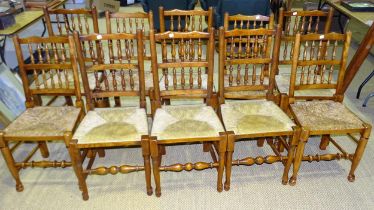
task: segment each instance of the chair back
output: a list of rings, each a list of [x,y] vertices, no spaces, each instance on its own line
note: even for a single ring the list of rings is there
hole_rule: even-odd
[[[144,68],[143,45],[143,36],[142,32],[139,28],[136,34],[128,34],[124,33],[112,34],[95,34],[79,36],[78,32],[74,32],[74,37],[77,47],[78,57],[83,84],[86,95],[88,110],[94,109],[96,102],[105,99],[110,98],[114,99],[115,106],[121,106],[121,99],[137,96],[139,99],[140,108],[146,108],[145,95]],[[137,56],[135,56],[134,50],[137,50]],[[82,45],[89,45],[88,49]]]
[[[92,7],[92,9],[86,9],[82,8],[76,9],[49,9],[46,7],[43,8],[44,13],[44,17],[48,31],[49,36],[58,36],[56,35],[62,36],[71,34],[75,31],[79,31],[80,34],[84,34],[99,33],[98,19],[96,7]],[[53,27],[52,23],[56,23],[57,27]],[[52,19],[53,18],[56,20],[52,21]]]
[[[155,97],[156,101],[160,102],[161,98],[206,98],[208,105],[212,96],[213,88],[214,53],[214,29],[212,28],[210,33],[193,31],[194,32],[171,32],[171,31],[155,34],[153,30],[151,30],[151,48],[153,77]],[[157,59],[156,42],[161,42],[162,59]],[[162,75],[162,81],[159,80],[159,75]],[[207,74],[205,72],[207,68]]]
[[[82,102],[79,82],[77,62],[76,59],[76,51],[73,38],[71,37],[61,37],[51,36],[46,38],[40,37],[34,37],[20,38],[16,36],[13,37],[13,41],[19,66],[19,71],[22,81],[26,99],[26,107],[29,108],[41,103],[33,101],[35,97],[40,95],[67,96],[76,96],[76,106],[82,106]],[[27,48],[27,52],[30,56],[30,62],[25,62],[25,53],[21,50]]]
[[[258,15],[250,16],[238,14],[239,15],[233,15],[231,16],[227,13],[225,13],[224,20],[224,28],[227,32],[227,30],[240,29],[253,29],[262,28],[273,29],[274,25],[274,17],[273,15],[267,16]]]
[[[153,12],[151,11],[148,13],[139,12],[133,13],[123,13],[121,12],[111,13],[107,10],[105,14],[106,18],[106,26],[108,34],[115,33],[125,33],[136,34],[138,29],[142,30],[143,34],[144,54],[144,60],[151,60],[150,51],[150,46],[149,31],[154,28],[153,25]]]
[[[223,103],[225,99],[255,99],[264,98],[273,99],[273,93],[275,76],[275,72],[277,68],[280,43],[280,29],[278,26],[277,30],[261,28],[259,29],[237,29],[226,31],[221,26],[219,33],[219,94],[220,102]],[[275,38],[274,45],[272,43]]]
[[[351,31],[345,34],[331,33],[322,35],[318,34],[311,34],[305,35],[297,34],[295,40],[295,45],[293,51],[292,65],[289,92],[290,103],[292,103],[298,99],[306,100],[319,99],[329,99],[342,102],[344,94],[342,88],[346,67],[347,59],[351,38]],[[323,96],[313,95],[295,96],[295,91],[300,90],[334,89],[335,93],[333,96]],[[322,47],[325,46],[324,52],[322,52]]]
[[[202,31],[207,28],[210,29],[213,24],[213,9],[209,7],[208,11],[200,10],[181,10],[177,9],[171,10],[166,10],[162,7],[159,8],[160,20],[160,32],[171,31],[185,32],[192,31]],[[206,26],[204,26],[204,22],[206,22]]]
[[[307,11],[285,11],[281,9],[279,14],[279,18],[278,22],[283,31],[281,40],[284,47],[280,59],[280,64],[291,64],[292,60],[292,50],[294,45],[295,37],[297,33],[304,34],[316,33],[317,34],[321,33],[324,34],[329,33],[334,10],[330,8],[329,12],[319,11],[321,10]],[[320,26],[322,23],[321,19],[326,19],[326,21],[322,31],[320,31]]]

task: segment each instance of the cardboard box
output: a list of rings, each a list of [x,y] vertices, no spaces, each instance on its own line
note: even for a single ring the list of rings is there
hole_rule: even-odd
[[[91,8],[92,5],[95,5],[98,11],[107,11],[107,10],[111,12],[116,12],[119,10],[120,6],[120,1],[112,0],[87,0],[86,3],[86,8]]]

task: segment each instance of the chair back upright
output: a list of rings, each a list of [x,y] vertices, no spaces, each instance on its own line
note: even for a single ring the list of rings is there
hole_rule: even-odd
[[[20,38],[17,36],[13,36],[13,41],[19,66],[19,70],[23,85],[26,101],[26,108],[34,107],[36,105],[40,105],[42,103],[33,101],[41,95],[68,96],[76,96],[76,107],[83,107],[79,83],[78,68],[76,58],[76,51],[73,38],[69,37],[52,36],[44,38],[45,37],[34,37]],[[29,63],[25,61],[25,55],[21,48],[28,48],[27,52],[30,56],[30,61]]]
[[[281,40],[284,47],[279,61],[281,65],[283,64],[290,65],[292,61],[292,50],[294,45],[295,37],[297,33],[304,34],[316,33],[317,34],[324,34],[329,33],[333,16],[334,10],[332,7],[328,12],[318,10],[310,11],[285,11],[282,9],[280,9],[278,22],[283,31]],[[322,22],[322,19],[326,19],[326,21],[322,31],[320,30]]]
[[[171,31],[155,34],[153,30],[151,30],[151,45],[152,65],[154,88],[156,107],[160,107],[161,103],[161,98],[165,99],[176,98],[202,98],[206,99],[207,105],[211,103],[213,87],[214,53],[214,29],[210,28],[210,33],[193,31],[194,32],[171,32]],[[156,42],[161,42],[161,51],[162,57],[158,59],[157,58]],[[162,81],[159,80],[159,75],[162,75]],[[204,72],[207,68],[207,73]]]
[[[44,17],[46,24],[49,36],[57,36],[57,35],[61,36],[68,35],[73,33],[73,31],[78,31],[81,35],[95,33],[99,33],[98,19],[96,7],[92,7],[92,9],[86,9],[82,8],[76,9],[49,9],[46,7],[43,8],[44,13]],[[57,26],[57,28],[52,26],[54,22]],[[54,21],[51,21],[53,17]]]
[[[123,13],[121,12],[111,13],[107,10],[105,14],[106,18],[106,28],[108,34],[115,33],[125,33],[136,34],[138,29],[142,30],[143,34],[144,54],[144,60],[151,60],[150,51],[150,40],[149,31],[154,28],[153,23],[153,12],[151,11],[148,13],[139,12],[131,13]]]
[[[229,30],[238,29],[253,29],[262,28],[273,29],[274,27],[274,18],[273,13],[269,16],[256,15],[250,16],[238,14],[239,15],[233,15],[231,16],[227,13],[225,13],[224,20],[224,27],[225,31]]]
[[[162,7],[159,8],[160,28],[160,32],[171,31],[185,32],[192,31],[203,31],[207,28],[210,29],[213,24],[213,10],[214,9],[210,8],[206,11],[202,10],[181,10],[177,9],[171,10],[166,10]],[[204,21],[206,21],[206,26],[204,26]]]
[[[223,27],[220,28],[219,35],[219,93],[220,103],[224,103],[224,99],[258,99],[262,98],[273,99],[274,95],[274,88],[275,72],[277,68],[278,62],[280,43],[280,29],[279,26],[275,30],[262,28],[258,29],[237,29],[225,31]],[[272,44],[274,39],[274,44]]]
[[[74,32],[74,37],[77,48],[78,57],[84,90],[86,95],[88,110],[93,110],[97,102],[109,98],[114,99],[114,106],[121,106],[122,99],[126,100],[126,98],[135,96],[139,97],[139,107],[146,108],[145,93],[144,71],[143,40],[143,33],[139,28],[136,34],[128,34],[124,33],[114,34],[95,34],[79,36],[78,32]],[[88,44],[88,48],[83,46]],[[137,51],[137,57],[136,55],[134,51]]]
[[[331,33],[325,34],[309,34],[305,35],[297,34],[295,40],[295,45],[293,51],[291,74],[289,93],[289,103],[293,103],[297,100],[327,99],[342,102],[344,96],[344,92],[342,89],[345,74],[347,59],[351,38],[351,32],[347,32],[346,34]],[[336,93],[331,96],[307,95],[301,96],[296,96],[294,91],[301,90],[307,90],[309,89],[315,90],[322,89],[334,89]],[[324,52],[322,52],[322,47],[325,46]]]

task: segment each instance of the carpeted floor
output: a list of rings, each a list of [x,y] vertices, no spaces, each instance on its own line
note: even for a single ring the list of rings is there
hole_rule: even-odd
[[[374,168],[372,162],[374,158],[374,145],[372,136],[368,144],[360,165],[356,172],[356,181],[352,183],[348,182],[346,178],[350,167],[350,162],[344,160],[318,163],[310,163],[304,162],[300,170],[297,186],[281,185],[281,179],[283,164],[277,164],[247,167],[233,167],[231,190],[227,192],[217,193],[216,188],[216,170],[209,170],[175,173],[169,172],[161,174],[162,194],[160,198],[146,195],[144,176],[143,172],[112,176],[89,176],[87,181],[90,199],[84,202],[79,191],[76,178],[71,168],[63,169],[28,169],[20,171],[25,190],[19,194],[15,189],[15,184],[2,158],[0,158],[0,209],[146,209],[374,209]],[[347,92],[345,103],[353,110],[362,112],[361,116],[367,121],[371,122],[374,118],[374,98],[365,109],[361,107],[364,96],[374,89],[374,82],[370,82],[365,88],[359,101],[354,98],[356,89],[365,76],[371,72],[374,67],[374,59],[372,55],[363,65]],[[209,153],[203,153],[201,145],[182,146],[168,147],[163,163],[174,163],[174,160],[182,161],[210,160]],[[96,165],[112,163],[115,165],[128,163],[142,164],[140,149],[133,148],[120,150],[106,150],[106,159],[97,159]],[[241,142],[236,144],[234,158],[249,154],[253,156],[270,154],[271,150],[266,144],[263,148],[258,148],[254,142]],[[50,148],[51,158],[56,160],[69,159],[63,144],[52,144]],[[306,149],[306,153],[317,154],[318,142],[311,140]],[[21,160],[25,145],[17,151],[16,159]],[[346,137],[339,137],[349,148],[354,149]],[[349,54],[351,58],[357,46],[353,43]],[[137,11],[141,7],[129,7]],[[25,36],[33,31],[29,31],[21,34]],[[8,47],[13,44],[9,42]]]

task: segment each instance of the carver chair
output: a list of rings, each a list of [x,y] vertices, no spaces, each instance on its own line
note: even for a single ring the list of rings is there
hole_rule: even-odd
[[[276,101],[276,97],[274,93],[274,80],[275,72],[277,67],[280,43],[280,27],[276,30],[260,28],[261,29],[238,29],[226,31],[221,27],[219,33],[219,45],[220,49],[219,60],[219,88],[220,114],[226,130],[228,140],[227,144],[226,173],[225,190],[229,190],[231,182],[231,173],[233,165],[245,165],[250,166],[254,164],[261,165],[264,163],[271,164],[277,162],[283,163],[284,167],[284,172],[282,178],[282,183],[286,184],[288,180],[288,173],[293,161],[294,154],[297,143],[300,130],[287,115],[278,106],[274,101]],[[257,140],[257,146],[263,147],[265,139],[270,147],[273,151],[274,155],[254,157],[249,156],[242,159],[233,160],[233,154],[235,150],[235,142],[239,140]],[[285,148],[287,153],[283,154]],[[232,49],[227,52],[226,49]],[[233,51],[234,47],[237,51]]]
[[[192,31],[203,31],[212,27],[213,23],[213,9],[209,7],[208,11],[200,10],[181,10],[177,9],[171,10],[166,10],[162,7],[159,8],[160,22],[160,32],[171,31],[185,32]],[[205,26],[204,21],[207,21]]]
[[[16,190],[20,192],[24,189],[19,173],[21,169],[37,167],[45,168],[52,167],[61,167],[63,168],[71,166],[71,162],[63,160],[61,161],[50,161],[45,159],[40,161],[31,160],[35,154],[39,149],[43,158],[49,158],[49,151],[47,146],[47,142],[54,141],[59,141],[64,143],[68,147],[74,131],[80,120],[84,115],[83,105],[79,85],[78,72],[75,57],[75,51],[74,40],[70,37],[50,37],[46,38],[36,37],[20,38],[16,35],[13,40],[19,65],[26,101],[27,110],[0,132],[0,146],[2,154],[12,175],[16,182]],[[75,106],[52,107],[46,106],[36,106],[33,95],[74,95],[76,98]],[[36,147],[31,150],[24,160],[20,161],[16,161],[12,153],[24,142],[36,143]],[[27,47],[31,56],[31,64],[24,63],[24,54],[22,50],[23,46]],[[35,86],[29,85],[31,80],[35,80]],[[38,57],[32,55],[36,49]],[[10,143],[15,143],[12,148],[9,147]],[[59,79],[53,80],[55,74]],[[68,51],[64,46],[69,46]],[[67,82],[62,83],[62,78]],[[73,81],[72,86],[69,81]]]
[[[346,159],[352,162],[351,168],[348,175],[348,180],[352,183],[355,179],[355,171],[358,166],[364,152],[371,130],[371,125],[364,122],[351,111],[342,103],[344,96],[342,89],[351,37],[351,32],[345,34],[330,33],[322,35],[318,34],[313,34],[305,35],[297,34],[293,51],[293,58],[289,93],[288,97],[289,105],[292,115],[297,123],[302,129],[298,148],[295,157],[293,170],[293,174],[290,180],[291,185],[296,184],[297,174],[302,161],[316,162]],[[325,154],[308,155],[304,153],[305,144],[309,142],[311,136],[321,136],[321,141],[319,147],[322,150],[326,150]],[[329,97],[316,95],[299,97],[295,94],[296,90],[306,90],[309,89],[335,89],[334,95]],[[357,147],[352,153],[350,148],[344,143],[344,139],[333,139],[331,135],[347,135],[352,142],[357,144]],[[316,50],[322,46],[326,46],[325,54],[316,53]],[[335,147],[327,148],[330,143]],[[356,133],[360,136],[358,139],[354,136]],[[338,141],[343,141],[343,144],[338,144]],[[320,65],[321,71],[317,72]]]
[[[146,187],[148,195],[152,195],[151,180],[151,176],[148,135],[148,128],[146,110],[144,73],[143,42],[142,31],[138,29],[136,35],[123,33],[113,34],[95,34],[80,36],[74,31],[74,37],[78,50],[77,50],[81,74],[86,95],[88,113],[78,128],[74,135],[70,145],[70,149],[72,156],[72,161],[82,194],[84,200],[89,199],[86,180],[88,175],[102,175],[122,173],[127,173],[145,170]],[[139,155],[143,155],[144,159],[144,164],[137,166],[127,165],[106,167],[108,166],[93,167],[96,155],[103,156],[100,152],[104,149],[127,147],[133,146],[141,146],[142,151]],[[112,98],[117,97],[115,103],[109,104],[109,108],[95,108],[96,101],[105,98]],[[128,101],[133,99],[134,95],[139,98],[137,106],[129,106]],[[131,51],[131,43],[136,43],[137,55],[135,58]],[[95,84],[89,83],[88,75],[91,71],[95,76]],[[89,52],[85,52],[82,43],[87,42],[90,47]],[[100,55],[103,51],[102,47],[106,47],[109,55]],[[83,164],[86,158],[90,159],[84,169]],[[96,51],[93,43],[97,43],[100,48]],[[88,150],[94,153],[91,157],[88,157]]]
[[[154,80],[154,90],[151,95],[152,103],[153,122],[150,140],[150,146],[153,170],[156,187],[155,191],[157,196],[161,196],[160,171],[175,171],[173,172],[196,170],[201,170],[209,168],[217,168],[218,173],[217,182],[217,189],[219,192],[223,190],[222,178],[224,170],[224,160],[226,148],[226,136],[222,125],[212,106],[213,89],[214,49],[214,29],[212,28],[209,33],[203,32],[168,32],[156,34],[151,29],[151,45],[152,61],[152,65]],[[213,162],[182,163],[178,163],[171,165],[162,165],[162,156],[166,154],[165,147],[171,145],[187,144],[202,143],[204,144],[204,151],[209,152],[205,146],[210,143],[214,144],[218,157],[213,155]],[[182,98],[186,99],[197,98],[204,98],[206,103],[189,105],[169,105],[161,106],[161,98]],[[167,49],[165,45],[161,44],[164,57],[163,61],[157,61],[156,42],[171,42],[171,48]],[[163,81],[159,83],[158,72],[163,73]],[[202,73],[202,69],[206,67],[208,70],[207,74]],[[206,79],[202,78],[206,75]]]
[[[143,33],[144,54],[145,66],[145,87],[146,95],[150,94],[149,93],[149,89],[153,86],[153,80],[151,66],[150,43],[149,31],[154,28],[153,25],[153,12],[151,11],[148,13],[139,12],[133,13],[123,13],[121,12],[111,13],[107,10],[105,14],[106,18],[106,26],[108,34],[115,33],[125,33],[136,34],[137,29],[141,29]],[[134,49],[134,54],[137,51]],[[134,43],[131,44],[135,47]]]

